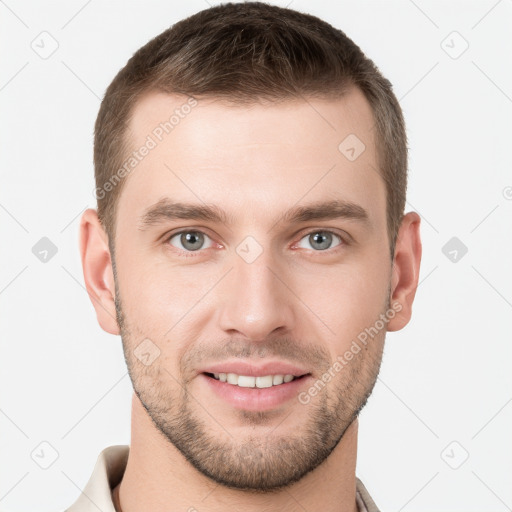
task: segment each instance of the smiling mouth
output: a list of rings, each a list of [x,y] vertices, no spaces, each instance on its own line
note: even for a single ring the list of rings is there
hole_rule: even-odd
[[[253,377],[255,376],[249,376],[239,375],[232,373],[214,373],[204,372],[204,375],[221,382],[240,387],[251,388],[266,388],[284,385],[290,382],[304,378],[310,374],[305,374],[300,376],[296,376],[289,374],[284,375],[280,374]]]

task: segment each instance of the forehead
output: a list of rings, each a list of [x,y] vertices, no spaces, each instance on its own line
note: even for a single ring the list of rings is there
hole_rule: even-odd
[[[128,128],[129,144],[135,154],[135,164],[128,174],[119,200],[117,217],[121,224],[125,218],[132,222],[149,206],[166,197],[176,201],[217,204],[232,217],[272,222],[288,208],[298,204],[326,199],[343,199],[360,204],[376,216],[383,215],[385,210],[385,187],[379,172],[375,143],[374,120],[370,106],[360,89],[352,88],[343,98],[332,100],[307,98],[276,103],[256,103],[249,105],[235,105],[213,98],[193,100],[186,96],[152,92],[142,97],[135,107]]]

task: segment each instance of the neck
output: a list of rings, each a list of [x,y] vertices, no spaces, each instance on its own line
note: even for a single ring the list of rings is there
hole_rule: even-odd
[[[273,511],[302,512],[356,512],[356,484],[355,477],[357,442],[357,419],[350,425],[334,450],[323,463],[300,480],[281,490],[265,494],[255,494],[223,487],[197,471],[169,441],[155,427],[139,400],[134,393],[132,404],[132,432],[129,455],[122,481],[118,484],[113,493],[116,510],[124,512],[147,512],[157,509],[164,509],[168,512],[188,511],[217,512],[228,510],[242,509],[247,512]]]

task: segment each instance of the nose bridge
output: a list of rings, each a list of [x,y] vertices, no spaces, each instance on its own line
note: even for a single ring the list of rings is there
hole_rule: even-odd
[[[225,331],[237,331],[251,340],[264,340],[274,331],[280,328],[286,331],[292,328],[294,319],[292,295],[285,284],[286,277],[283,272],[281,263],[274,257],[270,248],[264,248],[252,237],[246,237],[237,247],[233,255],[233,268],[226,283],[227,288],[220,316],[220,327]]]

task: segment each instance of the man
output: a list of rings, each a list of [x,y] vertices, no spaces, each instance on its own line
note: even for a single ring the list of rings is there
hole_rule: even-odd
[[[407,141],[401,110],[388,82],[345,34],[310,15],[261,3],[214,6],[178,23],[139,49],[114,79],[104,97],[96,123],[94,154],[98,210],[88,209],[81,218],[81,254],[85,283],[103,330],[120,336],[133,388],[131,445],[108,447],[100,454],[91,479],[70,511],[251,511],[370,512],[378,509],[360,480],[356,479],[357,417],[372,391],[378,375],[386,332],[399,330],[408,323],[418,281],[421,254],[420,219],[415,212],[404,213],[407,178]]]

